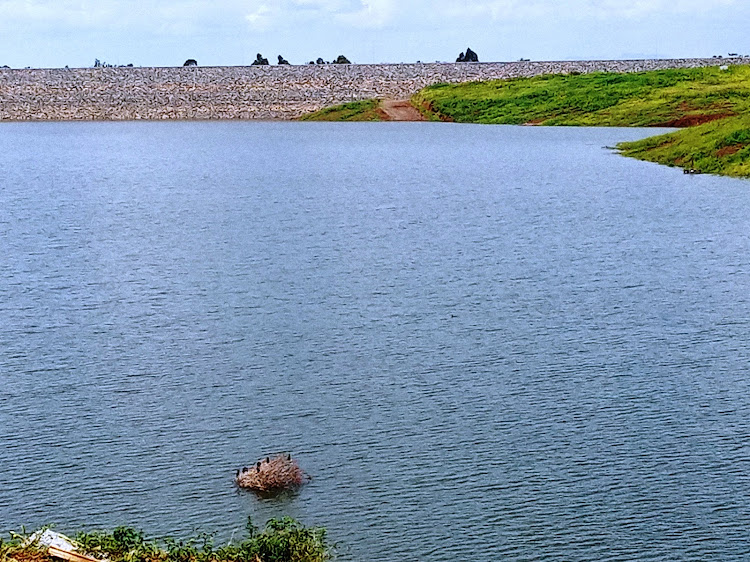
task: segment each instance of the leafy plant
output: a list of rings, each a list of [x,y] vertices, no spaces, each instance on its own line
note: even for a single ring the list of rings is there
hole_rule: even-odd
[[[187,540],[179,540],[169,537],[160,541],[146,540],[142,532],[127,527],[118,527],[112,533],[102,532],[78,533],[76,540],[82,551],[94,556],[108,559],[112,562],[322,562],[332,559],[332,548],[327,544],[325,528],[308,528],[291,518],[271,519],[262,531],[255,527],[249,517],[246,526],[247,537],[238,544],[230,544],[215,548],[212,535],[206,533]]]

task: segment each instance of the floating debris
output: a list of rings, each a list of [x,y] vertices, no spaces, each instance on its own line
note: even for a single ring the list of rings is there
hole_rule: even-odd
[[[101,562],[96,558],[82,554],[78,551],[78,547],[73,540],[64,535],[49,529],[45,529],[36,532],[31,535],[27,541],[27,544],[35,544],[47,548],[50,556],[71,562]]]
[[[311,479],[299,466],[296,460],[287,453],[270,455],[258,461],[250,467],[244,467],[236,472],[235,481],[239,487],[261,492],[270,492],[298,488]]]

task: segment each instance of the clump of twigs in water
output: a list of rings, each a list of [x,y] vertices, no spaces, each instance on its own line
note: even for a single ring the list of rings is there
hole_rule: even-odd
[[[292,458],[290,454],[284,453],[266,457],[258,461],[250,467],[244,467],[236,473],[235,482],[239,487],[261,492],[273,492],[290,489],[296,489],[311,479],[299,466],[296,460]]]

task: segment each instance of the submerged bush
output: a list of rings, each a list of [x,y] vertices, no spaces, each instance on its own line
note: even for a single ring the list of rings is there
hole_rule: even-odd
[[[295,460],[289,454],[283,453],[267,457],[258,461],[249,468],[245,467],[237,471],[235,481],[238,486],[260,492],[269,492],[287,489],[294,489],[299,487],[309,480],[309,476],[304,473]]]

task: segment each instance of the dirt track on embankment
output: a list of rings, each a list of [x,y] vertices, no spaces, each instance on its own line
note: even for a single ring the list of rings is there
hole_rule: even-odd
[[[384,100],[381,104],[379,109],[382,111],[383,120],[388,121],[425,121],[424,116],[407,100]]]

